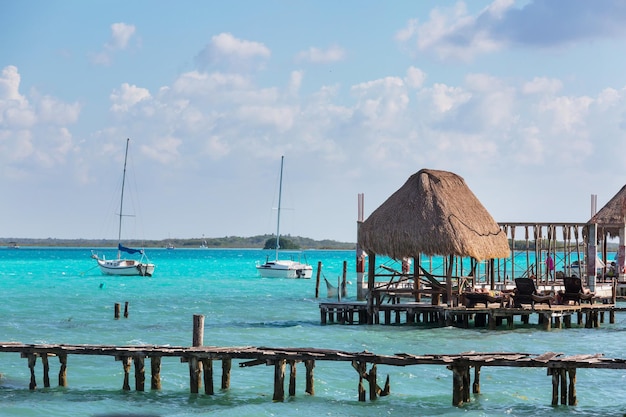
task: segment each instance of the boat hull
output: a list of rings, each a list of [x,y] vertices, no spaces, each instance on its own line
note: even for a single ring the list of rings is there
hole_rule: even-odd
[[[310,279],[312,276],[312,266],[309,265],[291,261],[271,261],[256,266],[260,276],[266,278],[280,278],[303,279]]]
[[[116,260],[104,260],[98,259],[97,261],[101,271],[104,275],[129,276],[152,276],[154,272],[155,266],[154,264],[122,259]]]

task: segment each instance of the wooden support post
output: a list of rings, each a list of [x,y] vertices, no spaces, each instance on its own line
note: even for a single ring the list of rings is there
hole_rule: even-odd
[[[565,315],[563,319],[565,328],[571,328],[571,322],[572,324],[571,315]]]
[[[448,369],[451,369],[453,373],[453,386],[452,405],[456,407],[462,406],[464,401],[463,399],[464,397],[463,393],[464,389],[463,382],[464,382],[463,367],[458,365],[453,365],[448,367]]]
[[[562,368],[563,369],[559,369],[559,376],[561,388],[560,400],[562,405],[567,405],[568,394],[567,393],[568,390],[566,374],[566,369]]]
[[[322,262],[320,261],[318,261],[316,277],[315,297],[316,299],[319,298],[319,291],[321,274],[322,266]]]
[[[365,389],[363,385],[363,381],[366,377],[366,362],[353,361],[352,364],[353,367],[357,372],[359,376],[358,391],[358,401],[362,402],[366,401],[366,393]]]
[[[124,373],[123,388],[124,391],[130,391],[129,377],[130,373],[131,363],[131,358],[129,357],[121,357]]]
[[[285,368],[285,359],[277,359],[274,364],[275,369],[274,376],[274,388],[273,401],[281,402],[284,401],[284,390]]]
[[[44,352],[41,356],[42,363],[43,367],[43,379],[44,387],[48,388],[50,387],[49,370],[48,355]]]
[[[203,358],[201,361],[204,374],[203,373],[204,381],[204,388],[205,394],[210,395],[214,395],[213,368],[213,361],[207,358]]]
[[[296,395],[296,363],[294,360],[290,360],[288,361],[290,370],[289,387],[288,392],[289,392],[289,396],[292,397]]]
[[[200,376],[201,370],[199,361],[197,356],[190,357],[188,362],[189,364],[190,386],[190,392],[193,394],[198,394],[200,386]]]
[[[369,397],[371,401],[373,401],[377,399],[378,394],[377,377],[377,369],[376,364],[373,364],[371,368],[369,373],[367,375],[367,379],[369,383],[369,387],[370,393]]]
[[[314,395],[314,373],[315,361],[313,360],[305,360],[306,376],[306,385],[305,392],[310,395]]]
[[[229,389],[230,385],[230,379],[231,367],[232,359],[230,358],[225,358],[223,359],[222,360],[222,370],[221,389],[224,390]]]
[[[141,392],[145,391],[145,371],[144,356],[134,356],[133,361],[134,361],[135,375],[135,390]]]
[[[114,317],[116,320],[120,318],[120,303],[115,303],[114,308]]]
[[[470,402],[470,371],[470,367],[465,365],[462,369],[463,381],[463,402],[466,403]]]
[[[479,366],[475,366],[474,369],[474,381],[472,385],[472,390],[474,394],[480,394],[480,375],[481,367]]]
[[[567,369],[569,376],[569,388],[568,405],[572,406],[576,406],[578,404],[577,401],[577,396],[575,384],[576,384],[576,368],[569,368]]]
[[[59,354],[58,356],[60,364],[60,367],[58,379],[58,385],[62,387],[66,387],[67,385],[67,355],[63,354]]]
[[[327,319],[326,321],[327,313],[326,307],[322,307],[321,309],[320,307],[321,323],[323,325],[327,324]]]
[[[36,381],[35,374],[35,370],[34,370],[36,363],[36,355],[32,354],[28,354],[27,358],[28,360],[28,366],[30,370],[30,378],[29,389],[31,390],[35,390],[37,386]]]
[[[127,318],[128,318],[129,314],[129,302],[127,301],[125,302],[124,313],[124,317]]]
[[[552,375],[552,396],[551,405],[553,406],[557,406],[559,402],[558,403],[559,393],[559,384],[560,380],[559,376],[560,374],[559,369],[553,368],[548,368],[548,375]]]
[[[151,356],[151,390],[161,390],[161,380],[160,376],[161,362],[161,356]]]
[[[615,322],[615,310],[612,308],[609,313],[609,320],[610,324],[614,324]]]
[[[343,260],[343,270],[342,281],[341,286],[339,290],[341,294],[342,299],[343,298],[347,296],[347,261]]]
[[[204,315],[193,315],[193,333],[192,346],[196,347],[203,345],[204,323]]]

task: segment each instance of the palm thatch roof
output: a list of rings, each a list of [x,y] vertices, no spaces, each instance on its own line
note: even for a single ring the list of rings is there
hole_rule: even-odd
[[[620,228],[623,228],[626,223],[626,184],[617,194],[588,221],[588,224],[596,224],[612,237],[616,237],[619,236]]]
[[[360,225],[358,239],[360,247],[368,253],[380,254],[396,259],[407,257],[415,257],[420,254],[433,255],[452,255],[464,257],[472,257],[478,260],[509,257],[510,253],[507,236],[467,186],[463,178],[453,173],[445,171],[422,169],[411,177]]]

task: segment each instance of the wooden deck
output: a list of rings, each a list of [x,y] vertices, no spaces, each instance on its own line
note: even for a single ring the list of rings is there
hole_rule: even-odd
[[[549,307],[544,304],[535,304],[534,308],[529,305],[522,308],[503,307],[498,303],[491,303],[484,307],[478,307],[468,308],[463,306],[453,307],[416,302],[400,303],[387,303],[374,306],[370,314],[366,302],[323,302],[319,304],[322,324],[338,323],[343,324],[381,324],[390,325],[404,324],[417,325],[470,327],[472,323],[476,327],[485,327],[495,330],[505,322],[509,329],[514,327],[515,319],[519,318],[518,323],[526,325],[531,324],[530,316],[537,316],[533,323],[546,330],[553,328],[570,328],[574,324],[591,328],[599,327],[608,312],[610,324],[615,322],[615,312],[624,310],[611,304],[553,305]]]
[[[135,390],[144,391],[145,374],[144,359],[151,358],[151,389],[160,389],[160,362],[162,357],[176,357],[189,364],[191,393],[197,393],[203,381],[206,394],[213,395],[213,360],[222,360],[222,390],[230,387],[231,360],[240,360],[239,367],[243,368],[259,365],[274,366],[274,401],[284,401],[285,366],[289,364],[289,396],[295,395],[296,363],[304,362],[306,369],[306,394],[314,395],[313,370],[317,361],[349,362],[356,371],[358,379],[357,392],[360,401],[366,401],[366,385],[370,392],[370,400],[390,393],[389,376],[382,389],[377,382],[377,365],[401,366],[432,365],[445,366],[453,372],[452,403],[458,407],[470,401],[470,386],[474,393],[480,393],[480,369],[486,367],[546,368],[552,382],[552,404],[577,405],[575,386],[577,368],[626,369],[626,359],[606,358],[599,354],[568,356],[553,352],[538,355],[526,353],[486,353],[468,352],[457,354],[432,354],[420,355],[405,353],[389,355],[378,355],[367,351],[357,352],[309,348],[237,347],[220,347],[210,346],[184,347],[145,345],[133,346],[42,344],[27,344],[11,342],[0,342],[0,353],[18,353],[27,360],[31,375],[29,389],[33,390],[37,388],[35,369],[37,358],[42,361],[44,386],[50,387],[50,370],[49,357],[58,357],[60,365],[59,374],[59,386],[67,386],[68,355],[87,355],[110,356],[122,362],[124,371],[123,390],[131,390],[129,385],[131,362],[135,365]],[[474,368],[474,382],[471,383],[470,368]],[[203,371],[205,377],[199,378]]]

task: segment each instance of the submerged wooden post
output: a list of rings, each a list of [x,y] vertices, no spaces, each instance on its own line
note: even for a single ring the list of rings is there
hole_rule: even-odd
[[[213,371],[213,360],[206,358],[202,358],[201,362],[204,373],[204,386],[205,394],[210,395],[214,395]]]
[[[161,380],[160,376],[161,362],[161,356],[151,356],[151,390],[161,390]]]
[[[548,368],[548,375],[552,377],[552,396],[551,405],[553,406],[557,406],[558,404],[559,390],[559,384],[560,380],[559,375],[560,373],[558,369],[554,368]]]
[[[58,379],[58,385],[62,387],[66,387],[67,385],[67,372],[66,374],[67,366],[67,355],[65,354],[59,354],[58,356],[60,364],[60,367]]]
[[[567,404],[568,396],[568,388],[566,374],[566,369],[562,368],[559,373],[559,377],[561,386],[561,391],[560,398],[562,406]]]
[[[221,389],[225,390],[230,388],[230,379],[231,365],[232,359],[230,358],[225,358],[223,359],[222,360],[222,376]]]
[[[197,355],[189,358],[189,364],[190,386],[190,392],[193,394],[198,394],[199,390],[200,382],[200,375],[201,371]]]
[[[41,356],[42,363],[43,367],[43,377],[44,387],[49,388],[50,386],[49,371],[48,354],[44,353]]]
[[[290,369],[289,390],[289,396],[295,396],[296,394],[296,363],[293,359],[288,361]]]
[[[358,401],[362,402],[366,401],[366,394],[365,389],[363,385],[363,381],[366,376],[366,363],[358,361],[352,361],[352,366],[357,372],[359,376],[358,391]]]
[[[453,365],[447,368],[451,369],[453,373],[453,384],[452,405],[456,407],[462,406],[464,401],[464,393],[463,395],[464,387],[464,382],[463,367],[458,365]]]
[[[28,354],[27,358],[28,360],[28,366],[30,370],[30,378],[29,389],[31,390],[35,390],[37,386],[36,381],[35,374],[35,370],[34,370],[36,363],[36,355],[32,354]]]
[[[376,364],[373,364],[371,369],[367,376],[367,379],[369,383],[370,394],[369,396],[371,401],[376,400],[378,392],[377,388],[377,371]]]
[[[199,389],[201,384],[200,375],[202,372],[202,365],[197,356],[192,356],[189,360],[190,388],[190,392],[194,394],[199,393]],[[204,315],[193,315],[193,322],[192,347],[198,347],[203,345],[204,325]]]
[[[135,372],[135,390],[141,392],[145,390],[145,369],[144,356],[134,356],[133,360],[134,364]]]
[[[476,365],[474,369],[474,382],[472,385],[472,390],[474,394],[480,394],[480,375],[481,367],[477,365]]]
[[[127,356],[120,358],[122,362],[124,372],[123,389],[125,391],[130,391],[129,377],[131,364],[131,358]]]
[[[315,361],[313,360],[305,360],[306,376],[306,385],[305,392],[310,395],[314,395],[314,372],[313,372],[315,365]]]
[[[284,401],[284,389],[285,367],[285,359],[279,359],[275,361],[274,367],[275,365],[274,380],[274,390],[273,401],[277,401],[280,402]]]
[[[577,405],[577,397],[575,385],[576,383],[576,368],[569,368],[567,369],[569,376],[569,388],[568,405],[573,406]]]
[[[120,303],[115,303],[114,308],[114,317],[116,320],[120,318]]]
[[[125,302],[124,313],[124,317],[127,318],[128,318],[129,314],[129,302],[127,301]]]

